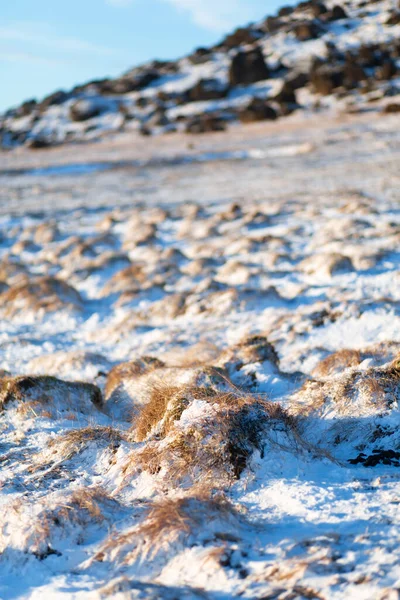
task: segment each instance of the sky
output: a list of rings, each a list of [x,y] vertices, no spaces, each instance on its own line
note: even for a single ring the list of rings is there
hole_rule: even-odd
[[[77,84],[93,79],[118,75],[134,66],[151,59],[175,59],[188,53],[196,47],[214,44],[234,28],[274,13],[284,2],[280,0],[0,0],[0,112],[31,98],[39,99],[58,89],[68,90]]]

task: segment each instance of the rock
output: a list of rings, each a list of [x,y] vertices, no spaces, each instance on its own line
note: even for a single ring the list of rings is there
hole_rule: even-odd
[[[379,65],[381,61],[380,54],[376,45],[369,45],[365,44],[360,46],[357,51],[357,62],[363,67],[374,67]]]
[[[245,44],[251,44],[258,40],[261,37],[260,32],[250,28],[237,28],[233,33],[229,35],[223,40],[222,45],[227,48],[231,49],[239,46]]]
[[[210,50],[206,48],[200,47],[196,49],[194,53],[189,56],[188,55],[188,60],[193,64],[202,64],[209,61],[212,54],[211,50]]]
[[[385,106],[383,110],[383,113],[390,114],[400,113],[400,103],[390,103]]]
[[[51,139],[40,134],[37,134],[37,135],[30,137],[29,136],[25,142],[25,146],[31,149],[43,149],[48,148],[54,145]]]
[[[51,106],[55,105],[59,105],[65,102],[70,96],[65,91],[59,90],[47,96],[42,100],[38,106],[39,110],[42,112]]]
[[[346,19],[348,16],[346,12],[343,7],[339,5],[335,5],[333,8],[324,15],[324,20],[327,21],[334,21],[344,19]]]
[[[389,80],[396,75],[397,69],[396,62],[392,59],[387,59],[381,66],[376,69],[376,79],[383,81]]]
[[[267,79],[269,76],[269,70],[265,62],[261,49],[257,47],[251,50],[238,52],[233,58],[229,72],[229,80],[231,85],[251,84],[258,81]]]
[[[151,114],[149,118],[147,119],[143,128],[150,131],[152,127],[163,127],[169,124],[170,122],[166,115],[165,111],[159,107],[155,112]],[[141,133],[144,134],[142,130]]]
[[[225,83],[220,80],[216,79],[201,79],[187,92],[187,96],[189,101],[204,101],[216,99],[225,98],[229,90],[229,88]]]
[[[37,106],[37,102],[35,99],[31,99],[21,104],[21,105],[16,111],[15,116],[16,118],[28,116],[34,111]]]
[[[203,115],[199,115],[192,118],[187,121],[185,129],[186,133],[192,133],[197,134],[210,132],[217,131],[224,131],[226,128],[226,121],[219,116],[210,114],[205,114]]]
[[[325,14],[329,11],[328,10],[325,5],[321,2],[316,2],[316,3],[312,5],[311,10],[312,13],[315,18],[317,18],[324,14]]]
[[[331,66],[328,64],[324,64],[312,70],[310,79],[313,88],[315,92],[324,95],[328,95],[332,93],[334,89],[342,85],[344,79],[343,66]]]
[[[389,17],[386,21],[386,24],[389,25],[396,25],[400,23],[400,11],[396,10],[398,11],[393,11]]]
[[[69,114],[72,121],[79,122],[88,120],[95,117],[99,115],[105,111],[106,107],[105,103],[100,100],[102,99],[94,98],[86,98],[78,100],[71,105],[69,110]]]
[[[274,100],[281,104],[289,104],[297,105],[297,100],[295,92],[298,89],[303,87],[307,84],[309,80],[309,76],[303,73],[292,73],[285,79],[279,92],[275,95]]]
[[[348,89],[352,89],[358,86],[359,83],[367,78],[366,72],[364,70],[357,62],[356,58],[352,56],[347,56],[343,71],[343,85]]]
[[[247,107],[239,111],[238,115],[241,122],[246,123],[265,120],[274,120],[277,118],[277,114],[276,110],[262,99],[254,98]]]
[[[325,31],[316,21],[304,21],[294,25],[293,32],[299,41],[306,41],[317,38]]]
[[[285,23],[279,18],[269,16],[265,21],[265,28],[268,33],[275,33],[277,32],[285,26]]]
[[[284,5],[286,6],[283,6],[279,9],[278,14],[279,17],[283,17],[288,16],[292,14],[294,10],[294,7],[288,5]]]

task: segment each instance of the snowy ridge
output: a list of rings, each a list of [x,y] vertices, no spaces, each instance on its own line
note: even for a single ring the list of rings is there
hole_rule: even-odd
[[[198,50],[191,55],[174,62],[154,62],[131,70],[117,79],[91,82],[66,93],[59,91],[39,102],[28,101],[16,109],[8,111],[0,120],[0,134],[2,146],[8,149],[25,143],[34,149],[73,141],[94,140],[124,131],[139,131],[146,135],[178,131],[197,133],[225,129],[230,122],[246,122],[280,118],[298,111],[309,112],[325,110],[345,111],[398,110],[399,74],[400,12],[392,1],[367,2],[354,0],[338,5],[332,0],[323,3],[310,0],[294,8],[284,7],[277,16],[238,30],[212,48]]]

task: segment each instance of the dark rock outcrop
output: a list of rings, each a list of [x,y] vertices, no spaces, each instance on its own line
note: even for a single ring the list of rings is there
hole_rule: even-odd
[[[234,57],[232,61],[229,73],[229,80],[231,85],[251,84],[269,78],[269,70],[265,62],[261,49],[257,47],[248,51],[239,51]]]
[[[224,131],[226,128],[226,123],[224,119],[217,115],[209,114],[205,114],[203,115],[199,115],[192,118],[187,121],[185,128],[186,133],[198,134],[216,131]]]
[[[276,111],[271,105],[267,103],[262,99],[254,98],[245,108],[239,111],[238,115],[241,122],[246,123],[265,120],[275,120],[278,116]]]
[[[188,101],[204,101],[223,98],[228,94],[229,88],[224,83],[217,79],[201,79],[196,85],[187,92],[187,97]]]

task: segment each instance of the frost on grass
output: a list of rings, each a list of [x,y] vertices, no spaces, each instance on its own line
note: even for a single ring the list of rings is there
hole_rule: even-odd
[[[59,413],[91,414],[94,408],[101,409],[103,402],[102,395],[98,387],[90,383],[78,382],[69,382],[48,376],[25,376],[11,377],[7,376],[0,380],[0,410],[4,410],[7,406],[16,407],[19,412],[27,413],[30,411],[34,414],[44,411],[54,417]]]
[[[56,181],[43,177],[24,189],[18,179],[7,184],[11,201],[34,202],[36,192],[52,207],[71,190],[81,206],[62,212],[3,215],[0,220],[0,370],[0,598],[50,597],[181,598],[383,598],[398,587],[399,473],[399,362],[400,340],[398,256],[399,222],[393,158],[398,133],[392,122],[364,117],[355,124],[336,122],[332,129],[285,132],[283,146],[298,136],[319,149],[311,157],[269,155],[274,136],[251,137],[258,159],[179,165],[142,170],[121,168],[89,179],[64,176]],[[139,171],[144,194],[132,199]]]
[[[42,277],[14,285],[0,295],[0,300],[2,307],[2,312],[5,317],[11,318],[24,315],[31,312],[40,316],[62,310],[67,310],[78,311],[82,310],[82,300],[79,293],[72,287],[66,283],[53,277]]]

